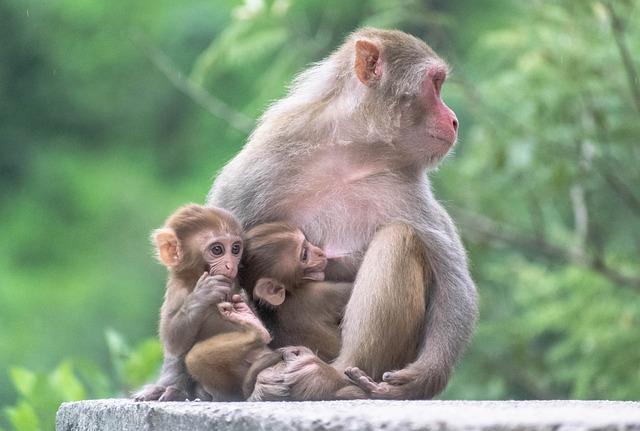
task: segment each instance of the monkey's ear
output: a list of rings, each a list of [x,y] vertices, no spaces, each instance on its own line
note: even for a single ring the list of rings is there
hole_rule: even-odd
[[[259,298],[274,306],[281,305],[285,299],[286,290],[283,284],[272,278],[260,278],[256,283],[254,290],[254,295]]]
[[[359,80],[364,84],[371,87],[378,82],[382,74],[382,62],[380,58],[380,50],[375,44],[366,40],[357,40],[355,46],[355,73]]]
[[[154,231],[152,235],[157,251],[157,256],[161,263],[170,268],[176,266],[180,261],[180,255],[181,253],[179,241],[173,229],[169,228],[162,228]]]

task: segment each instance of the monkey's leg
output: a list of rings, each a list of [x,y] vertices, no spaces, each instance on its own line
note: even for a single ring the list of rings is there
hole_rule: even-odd
[[[346,308],[342,326],[342,346],[340,354],[334,365],[340,372],[349,367],[358,367],[374,379],[379,380],[386,371],[401,368],[416,359],[426,312],[428,271],[422,243],[412,228],[404,224],[397,223],[383,227],[376,233],[367,250],[355,281],[352,294]]]
[[[258,331],[245,327],[242,331],[232,332],[217,335],[196,343],[186,356],[185,360],[187,369],[190,375],[199,383],[215,398],[220,397],[224,400],[237,400],[242,399],[242,387],[243,379],[249,367],[248,359],[260,349],[264,347],[261,335]]]

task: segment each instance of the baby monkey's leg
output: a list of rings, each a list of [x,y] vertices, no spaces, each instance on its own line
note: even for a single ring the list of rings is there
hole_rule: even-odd
[[[231,302],[220,303],[217,307],[224,318],[239,325],[238,331],[219,334],[197,343],[193,347],[186,356],[185,360],[188,372],[209,393],[217,400],[236,400],[243,399],[242,384],[251,362],[265,349],[271,338],[267,330],[255,314],[239,295],[234,295]]]

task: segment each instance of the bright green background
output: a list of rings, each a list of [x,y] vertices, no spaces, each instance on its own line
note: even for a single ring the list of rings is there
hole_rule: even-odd
[[[54,412],[60,400],[121,395],[155,374],[160,354],[155,334],[165,272],[153,260],[148,235],[176,207],[189,201],[202,202],[216,171],[241,148],[253,121],[270,101],[281,96],[293,75],[333,50],[349,32],[362,25],[400,28],[426,39],[454,68],[443,95],[461,119],[460,139],[455,152],[432,177],[438,196],[453,214],[470,253],[473,274],[481,295],[481,315],[474,341],[443,397],[468,399],[521,398],[640,398],[640,87],[640,4],[636,0],[566,2],[360,0],[250,1],[0,0],[0,406],[0,428],[51,429]]]

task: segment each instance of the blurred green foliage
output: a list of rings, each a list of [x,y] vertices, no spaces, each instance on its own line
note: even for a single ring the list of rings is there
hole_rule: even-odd
[[[481,315],[475,339],[443,397],[473,399],[508,398],[640,398],[640,182],[640,63],[640,6],[637,0],[554,2],[399,0],[245,0],[171,2],[0,0],[0,327],[0,405],[12,405],[4,409],[0,425],[26,430],[50,428],[59,401],[124,394],[156,372],[161,350],[154,338],[163,290],[164,271],[153,261],[147,235],[176,207],[188,201],[202,202],[216,171],[240,149],[254,120],[271,100],[281,97],[293,75],[333,50],[350,31],[362,25],[399,28],[426,39],[454,68],[443,95],[461,119],[460,141],[455,152],[432,177],[437,194],[456,219],[470,254],[473,274],[481,294]],[[123,339],[133,340],[137,347],[131,350]]]

